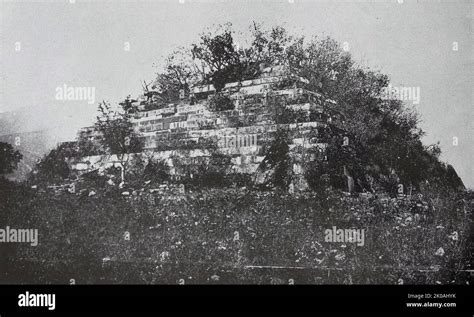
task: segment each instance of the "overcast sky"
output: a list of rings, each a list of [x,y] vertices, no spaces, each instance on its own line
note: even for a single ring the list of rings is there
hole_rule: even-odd
[[[363,1],[338,3],[327,1],[227,1],[119,1],[36,1],[12,2],[0,0],[1,28],[1,89],[0,112],[25,108],[35,113],[36,123],[42,122],[49,127],[59,129],[66,140],[73,138],[78,127],[91,124],[95,116],[97,102],[104,99],[116,103],[129,94],[135,95],[141,92],[141,81],[152,79],[156,69],[153,65],[177,46],[188,45],[198,39],[199,33],[214,24],[231,22],[237,31],[246,32],[253,21],[262,22],[269,26],[283,25],[296,34],[330,36],[343,43],[347,42],[350,52],[358,62],[389,75],[393,86],[420,87],[420,103],[414,106],[422,116],[421,127],[428,133],[423,142],[428,144],[440,141],[444,160],[453,165],[469,187],[474,187],[472,168],[473,74],[472,1],[399,1]],[[85,101],[60,101],[55,99],[56,88],[65,85],[79,87],[95,87],[95,104],[89,104]],[[125,42],[130,42],[130,51],[125,50]],[[458,137],[458,145],[453,145],[453,137]]]

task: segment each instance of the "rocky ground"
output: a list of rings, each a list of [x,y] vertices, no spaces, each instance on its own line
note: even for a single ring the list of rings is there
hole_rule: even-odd
[[[143,187],[138,189],[76,188],[74,193],[36,188],[17,188],[2,192],[2,222],[18,228],[37,228],[39,232],[39,243],[37,247],[21,244],[2,244],[4,270],[0,278],[1,283],[186,283],[252,283],[275,284],[309,283],[324,284],[466,284],[470,281],[471,245],[473,195],[467,191],[441,198],[435,194],[393,198],[385,196],[347,196],[339,192],[328,192],[324,199],[312,193],[288,193],[261,191],[239,188],[192,190],[176,186],[164,186],[155,189]],[[363,245],[351,242],[326,242],[324,231],[335,227],[340,228],[365,229],[365,240]]]

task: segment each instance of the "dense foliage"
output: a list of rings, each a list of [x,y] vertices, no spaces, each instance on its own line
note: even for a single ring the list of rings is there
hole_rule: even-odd
[[[36,164],[35,169],[29,175],[28,182],[35,184],[39,183],[48,184],[59,184],[74,174],[70,164],[72,159],[79,157],[79,153],[74,143],[61,143],[46,155]]]
[[[291,137],[286,130],[278,130],[263,148],[264,158],[258,171],[265,175],[264,188],[255,188],[251,175],[235,175],[232,170],[232,157],[217,152],[215,142],[185,144],[177,148],[174,167],[182,179],[173,179],[168,164],[143,155],[143,143],[133,130],[130,117],[135,110],[130,99],[122,104],[122,111],[115,112],[108,103],[101,103],[95,128],[100,134],[100,147],[93,148],[86,138],[75,147],[60,146],[43,158],[27,186],[12,183],[0,178],[0,222],[19,228],[39,228],[39,247],[8,245],[2,249],[0,282],[51,283],[114,283],[286,283],[291,279],[296,283],[428,283],[432,284],[465,283],[468,278],[463,271],[470,261],[473,195],[464,186],[452,166],[439,162],[440,148],[436,145],[424,146],[416,114],[399,101],[382,99],[379,92],[388,85],[388,76],[358,66],[334,40],[291,36],[281,26],[266,30],[260,25],[252,25],[248,47],[239,47],[229,25],[214,33],[206,33],[189,49],[181,49],[167,59],[164,71],[158,74],[155,84],[163,102],[174,102],[195,83],[213,84],[219,92],[227,82],[258,77],[264,66],[285,65],[292,71],[309,80],[305,87],[337,102],[324,102],[323,106],[331,117],[326,128],[312,131],[305,141],[327,143],[326,150],[290,146]],[[60,182],[72,176],[68,162],[72,158],[98,152],[117,157],[120,167],[112,167],[103,172],[92,170],[77,179],[74,192],[41,186]],[[365,228],[367,236],[365,246],[325,242],[323,231],[334,226],[341,228]],[[286,190],[294,180],[293,163],[303,164],[310,191],[290,193]],[[1,172],[10,172],[22,157],[10,147],[2,144]],[[294,123],[306,120],[299,112],[283,112],[283,103],[274,105],[274,119],[279,123]],[[345,195],[339,190],[348,186],[345,174],[352,176],[357,191],[376,193],[359,197]],[[229,108],[228,100],[218,100],[218,93],[213,100],[216,112]],[[200,158],[188,157],[185,151],[190,148],[202,150],[206,155]],[[408,197],[395,197],[400,184],[414,193]],[[282,266],[298,268],[281,270]]]
[[[10,173],[14,171],[21,160],[23,156],[17,149],[16,151],[10,143],[0,142],[0,175]]]
[[[232,101],[228,96],[220,94],[215,94],[209,101],[209,110],[214,111],[221,111],[232,110],[234,109],[234,105]]]
[[[0,282],[51,283],[69,283],[72,278],[78,283],[179,283],[182,278],[187,283],[285,283],[292,279],[297,283],[340,283],[355,284],[378,283],[435,284],[466,283],[468,273],[460,271],[469,263],[470,226],[472,225],[472,193],[455,194],[440,200],[438,191],[408,200],[375,198],[366,200],[342,197],[336,193],[330,194],[325,202],[312,194],[291,195],[280,192],[269,192],[229,189],[186,190],[184,194],[174,190],[158,193],[143,192],[135,196],[123,196],[118,192],[98,188],[95,195],[62,193],[58,195],[17,188],[0,194],[1,217],[7,217],[9,224],[21,228],[35,225],[39,230],[39,245],[34,248],[22,244],[5,251],[4,264],[0,277]],[[324,238],[324,231],[334,226],[341,228],[365,228],[365,243],[363,247],[350,243],[327,243]],[[302,269],[276,269],[282,266],[298,267]]]
[[[309,80],[304,88],[322,94],[325,98],[335,100],[336,104],[324,103],[325,110],[329,113],[336,113],[341,119],[331,123],[327,133],[329,138],[328,161],[330,170],[328,174],[333,184],[339,184],[343,169],[354,178],[357,191],[372,191],[376,188],[390,190],[397,184],[403,184],[404,188],[419,189],[421,183],[428,181],[444,184],[447,178],[452,179],[448,184],[450,188],[464,188],[457,175],[451,177],[453,170],[439,160],[440,151],[438,145],[423,145],[422,140],[424,133],[417,125],[419,121],[418,115],[399,100],[388,100],[381,95],[390,82],[388,76],[358,65],[351,57],[336,41],[330,38],[306,38],[289,34],[283,27],[275,27],[268,29],[261,25],[255,24],[251,26],[246,47],[235,41],[235,33],[229,23],[216,30],[203,33],[198,43],[192,44],[190,50],[182,49],[167,59],[165,75],[159,75],[159,82],[163,83],[163,77],[169,85],[161,85],[162,93],[166,95],[173,94],[170,90],[198,83],[212,83],[219,92],[226,83],[255,78],[261,74],[262,66],[285,65],[291,72]],[[307,120],[304,114],[284,109],[284,105],[277,103],[273,106],[276,110],[274,114],[276,123],[289,123]],[[215,110],[224,110],[228,108],[227,103],[221,102],[222,97],[218,94],[212,99],[211,104]],[[324,176],[316,169],[306,173],[318,178]],[[342,147],[344,138],[348,138],[348,146]],[[172,85],[177,81],[180,85]]]

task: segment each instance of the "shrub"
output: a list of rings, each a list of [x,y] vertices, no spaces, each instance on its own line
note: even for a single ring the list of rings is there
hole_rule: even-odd
[[[265,145],[263,150],[265,157],[258,167],[259,171],[265,173],[270,172],[266,181],[266,186],[281,189],[287,189],[294,177],[292,169],[292,161],[290,154],[288,132],[279,128],[275,134],[274,138],[266,145]]]
[[[218,93],[211,98],[209,102],[209,110],[212,111],[220,111],[233,110],[235,107],[231,99],[227,96],[223,94],[219,93]]]
[[[170,169],[167,163],[163,160],[156,160],[150,159],[143,172],[143,179],[150,180],[154,183],[161,183],[170,179]]]
[[[181,176],[181,182],[187,185],[198,187],[221,187],[226,186],[229,184],[226,177],[231,166],[231,157],[227,155],[217,152],[212,152],[209,157],[203,157],[195,158],[193,163],[191,164],[189,159],[185,158],[175,158],[174,163],[177,173],[177,174]]]

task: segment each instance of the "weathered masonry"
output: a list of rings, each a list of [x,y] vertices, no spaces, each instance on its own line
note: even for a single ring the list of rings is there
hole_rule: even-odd
[[[182,91],[179,103],[162,105],[152,98],[147,101],[143,96],[135,103],[140,110],[134,115],[133,122],[134,128],[144,140],[144,150],[153,157],[165,160],[173,170],[173,158],[185,155],[191,158],[209,155],[200,145],[212,139],[220,152],[233,156],[234,171],[252,173],[262,160],[261,149],[266,140],[269,140],[278,129],[286,129],[292,141],[290,148],[296,146],[325,148],[326,142],[321,132],[330,121],[340,119],[334,109],[335,102],[325,98],[321,95],[303,88],[307,80],[292,74],[283,66],[264,68],[261,78],[226,84],[221,93],[231,100],[234,106],[234,110],[218,111],[209,111],[209,101],[217,93],[212,85],[200,85],[192,88],[187,96]],[[75,166],[79,169],[103,168],[117,163],[113,156],[107,160],[91,157],[85,158]],[[299,117],[296,122],[280,123],[275,121],[275,105],[284,105],[285,111],[299,112]],[[91,139],[98,138],[94,129],[84,128],[81,132]],[[301,166],[294,166],[295,171],[301,171]]]

